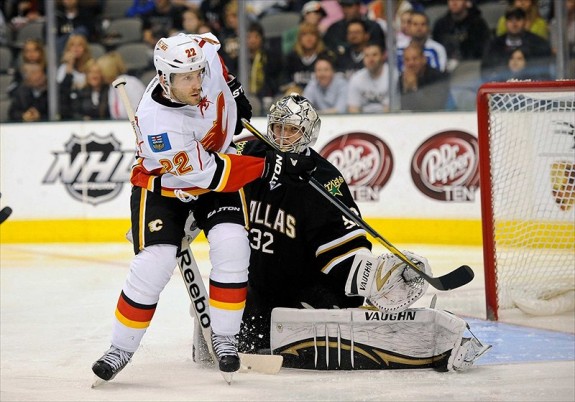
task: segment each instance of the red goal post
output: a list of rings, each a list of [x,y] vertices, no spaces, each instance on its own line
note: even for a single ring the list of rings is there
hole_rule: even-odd
[[[484,84],[480,87],[477,97],[478,130],[483,240],[487,318],[498,321],[502,310],[516,308],[530,314],[549,315],[571,310],[575,307],[575,86],[575,80],[542,82],[520,81]]]

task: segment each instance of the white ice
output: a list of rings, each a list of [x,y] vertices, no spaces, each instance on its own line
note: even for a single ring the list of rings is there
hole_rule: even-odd
[[[192,321],[188,314],[189,299],[177,269],[161,297],[154,319],[138,351],[131,362],[114,380],[95,389],[90,388],[93,378],[90,366],[108,348],[114,310],[131,258],[131,246],[123,244],[0,244],[1,304],[1,342],[0,401],[321,401],[383,400],[396,401],[575,401],[575,363],[572,359],[564,361],[515,362],[510,364],[479,364],[464,373],[439,373],[432,370],[325,372],[284,369],[277,375],[236,374],[232,385],[227,385],[217,371],[198,367],[191,360]],[[429,258],[436,276],[465,263],[473,267],[478,277],[468,285],[452,292],[438,292],[431,289],[419,304],[428,304],[433,294],[439,294],[437,306],[466,317],[485,318],[481,249],[477,247],[458,247],[412,245],[405,247]],[[512,313],[506,319],[526,326],[547,328],[575,334],[573,313],[551,318],[529,318],[522,314]],[[209,271],[206,243],[193,245],[205,280]],[[504,350],[488,352],[505,354]]]

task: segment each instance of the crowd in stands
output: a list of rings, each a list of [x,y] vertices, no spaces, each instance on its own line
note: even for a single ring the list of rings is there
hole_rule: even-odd
[[[238,0],[56,0],[56,46],[58,65],[55,79],[58,85],[60,120],[126,119],[126,114],[110,83],[122,74],[129,82],[129,91],[134,108],[154,72],[152,59],[153,49],[159,38],[182,32],[194,35],[212,31],[221,42],[221,55],[232,74],[238,75],[240,46],[246,46],[248,57],[248,82],[243,83],[257,115],[264,115],[273,101],[287,92],[298,92],[309,98],[321,114],[362,113],[386,113],[390,111],[428,111],[465,109],[451,84],[454,76],[464,70],[463,65],[475,66],[469,84],[477,89],[482,82],[515,79],[543,80],[556,78],[555,56],[558,51],[558,25],[552,0],[395,0],[393,14],[393,53],[388,50],[387,0],[243,0],[248,20],[246,43],[239,43]],[[0,45],[12,58],[2,72],[2,107],[8,109],[3,121],[39,121],[48,119],[45,5],[44,0],[5,0],[0,11]],[[575,0],[565,0],[567,19],[567,78],[575,78]],[[273,36],[266,34],[272,16],[297,17],[294,23]],[[481,11],[493,5],[501,5],[497,20],[489,19]],[[32,36],[27,32],[36,25],[42,28]],[[391,99],[398,99],[397,108],[390,104]],[[390,53],[398,57],[390,64]]]

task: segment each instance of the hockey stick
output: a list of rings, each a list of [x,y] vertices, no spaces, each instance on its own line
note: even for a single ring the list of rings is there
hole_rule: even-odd
[[[390,242],[384,238],[366,222],[352,211],[339,199],[331,195],[314,177],[310,177],[309,184],[333,205],[339,209],[347,218],[351,220],[375,238],[385,247],[405,263],[422,278],[435,288],[444,291],[460,287],[470,282],[474,278],[474,273],[469,266],[463,265],[445,275],[438,277],[431,276],[422,271],[408,258]],[[273,149],[279,151],[278,147],[264,136],[246,119],[242,118],[242,122],[244,127],[260,140]]]
[[[0,210],[0,224],[4,222],[10,216],[12,212],[12,210],[8,205]],[[1,193],[0,196],[1,198]]]
[[[182,240],[181,249],[177,256],[178,265],[185,283],[191,302],[196,321],[196,325],[200,325],[201,332],[213,361],[217,361],[215,358],[211,343],[211,330],[209,310],[209,297],[201,276],[198,266],[189,247],[190,243],[196,238],[201,229],[194,228],[190,235],[186,235]],[[279,355],[260,355],[239,353],[241,363],[240,372],[251,372],[269,374],[276,374],[280,371],[283,361],[283,356]]]
[[[217,361],[211,346],[211,323],[209,313],[209,297],[197,265],[189,246],[199,233],[200,229],[194,227],[191,233],[183,236],[180,250],[177,255],[177,263],[183,278],[194,312],[197,324],[201,326],[201,332],[214,362]],[[270,374],[276,374],[281,368],[284,357],[277,355],[248,355],[240,353],[241,372],[254,372]],[[119,93],[122,102],[127,112],[134,134],[137,139],[136,119],[125,88],[126,80],[122,78],[118,78],[112,84]]]

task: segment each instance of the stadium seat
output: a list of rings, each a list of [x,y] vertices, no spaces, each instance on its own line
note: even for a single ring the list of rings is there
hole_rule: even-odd
[[[149,69],[152,63],[151,53],[151,49],[147,44],[141,43],[130,43],[126,44],[122,44],[115,49],[121,55],[128,70],[128,73],[139,76],[145,70]]]
[[[142,82],[146,87],[152,79],[157,75],[157,73],[155,69],[151,69],[144,71],[139,77]]]
[[[0,47],[0,73],[5,73],[9,71],[13,68],[13,58],[12,51],[8,48],[4,46]]]
[[[109,26],[105,29],[102,42],[105,46],[113,48],[125,44],[139,42],[142,40],[142,21],[138,18],[121,18],[117,19],[111,20]]]
[[[7,90],[9,86],[13,81],[14,79],[12,75],[3,73],[1,74],[0,75],[0,99],[2,100],[9,99],[8,91]]]
[[[89,47],[91,54],[94,59],[96,59],[100,57],[106,53],[106,50],[104,46],[98,43],[89,43]]]
[[[457,108],[457,110],[468,111],[472,111],[476,109],[476,101],[477,91],[481,83],[480,67],[481,61],[479,60],[471,60],[467,61],[462,61],[451,74],[450,81],[450,91]]]
[[[0,99],[0,122],[4,123],[8,121],[9,120],[8,115],[8,111],[10,106],[11,100],[12,99]]]
[[[263,27],[264,33],[265,38],[281,37],[283,32],[294,27],[298,25],[301,19],[300,13],[294,12],[280,12],[282,13],[277,13],[266,15],[260,19],[260,23]]]
[[[16,34],[16,38],[14,46],[18,48],[21,48],[27,39],[39,39],[44,41],[45,35],[44,22],[30,22],[19,29]]]
[[[498,21],[500,17],[504,15],[506,10],[508,6],[508,2],[504,0],[499,0],[494,2],[480,3],[478,6],[485,21],[486,21],[491,32],[494,34],[496,30]]]
[[[126,11],[133,5],[134,1],[132,0],[107,0],[105,2],[102,14],[102,18],[111,20],[120,18],[124,18],[126,15]]]

